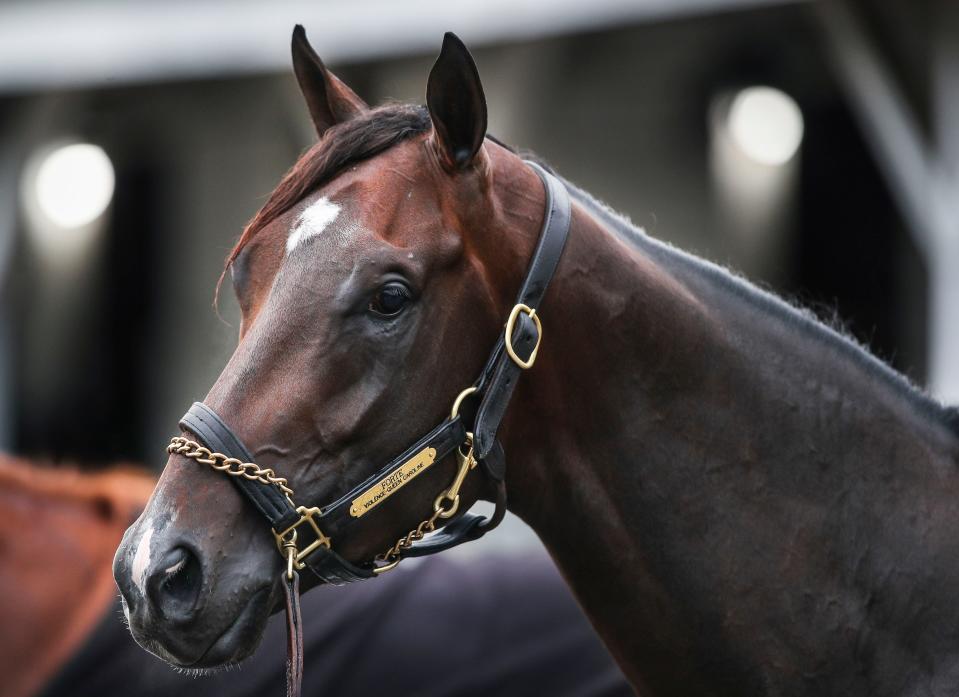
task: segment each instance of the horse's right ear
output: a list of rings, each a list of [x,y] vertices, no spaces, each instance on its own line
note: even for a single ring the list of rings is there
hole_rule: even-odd
[[[304,28],[300,25],[295,25],[292,38],[292,52],[293,66],[299,86],[307,105],[318,135],[322,137],[326,130],[336,124],[350,119],[368,110],[369,106],[345,84],[326,68],[308,41]]]

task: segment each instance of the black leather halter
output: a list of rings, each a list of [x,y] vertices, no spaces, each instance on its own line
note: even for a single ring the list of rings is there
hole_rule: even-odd
[[[546,212],[543,227],[516,302],[479,378],[459,396],[450,416],[365,481],[326,506],[315,508],[298,507],[279,486],[241,475],[229,477],[271,525],[280,550],[288,559],[287,581],[294,594],[287,593],[287,602],[296,604],[296,571],[307,567],[323,582],[338,585],[370,578],[395,566],[402,558],[429,555],[480,537],[500,523],[506,511],[505,456],[496,436],[520,373],[534,363],[542,337],[542,327],[537,312],[562,254],[568,234],[571,215],[569,194],[562,182],[538,165],[528,162],[545,184]],[[355,565],[333,550],[333,542],[341,539],[362,517],[357,508],[375,498],[386,482],[394,482],[418,467],[419,457],[439,463],[456,451],[462,464],[455,483],[438,497],[434,508],[438,513],[443,496],[456,503],[443,510],[440,518],[452,517],[458,507],[458,489],[465,475],[477,462],[496,490],[496,508],[490,518],[464,512],[433,534],[397,550],[395,558],[378,566],[375,561]],[[209,407],[197,401],[180,421],[180,428],[196,437],[206,448],[238,463],[253,463],[252,454],[224,421]],[[459,413],[460,401],[468,395],[477,407],[468,425]],[[288,607],[291,633],[299,631],[298,609]],[[169,452],[183,452],[182,437],[168,447]]]

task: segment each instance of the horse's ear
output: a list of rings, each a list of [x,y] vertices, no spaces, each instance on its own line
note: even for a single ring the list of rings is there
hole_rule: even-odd
[[[446,33],[440,53],[430,73],[427,89],[427,103],[433,125],[434,137],[443,165],[452,170],[465,169],[473,160],[485,139],[487,124],[487,108],[484,94],[477,69],[471,55],[461,40],[452,33]]]
[[[322,137],[325,131],[333,125],[350,119],[368,110],[369,106],[345,84],[326,68],[308,41],[304,28],[300,25],[295,25],[292,38],[292,55],[294,70],[301,91],[304,97],[318,135]]]

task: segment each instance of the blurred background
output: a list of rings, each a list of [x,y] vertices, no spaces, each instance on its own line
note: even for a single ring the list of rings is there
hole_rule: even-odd
[[[234,299],[225,292],[219,320],[212,307],[214,287],[225,255],[246,222],[314,136],[290,69],[289,44],[293,24],[302,23],[325,62],[371,104],[392,98],[423,103],[427,73],[446,29],[458,32],[474,52],[488,96],[491,132],[514,146],[535,150],[565,175],[661,238],[737,270],[846,328],[874,351],[944,400],[959,401],[959,188],[959,4],[952,0],[785,1],[779,0],[504,0],[463,1],[325,0],[273,2],[7,0],[0,5],[0,450],[97,466],[120,459],[161,466],[168,437],[187,404],[203,397],[234,347],[238,325]]]

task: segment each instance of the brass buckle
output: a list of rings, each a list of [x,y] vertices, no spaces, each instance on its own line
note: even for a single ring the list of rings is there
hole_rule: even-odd
[[[305,566],[304,559],[321,546],[331,549],[331,540],[321,531],[317,522],[314,517],[320,515],[320,509],[316,507],[308,508],[301,506],[295,510],[300,516],[299,520],[281,532],[273,531],[277,546],[281,554],[289,560],[289,564],[298,570],[302,570]],[[305,522],[309,524],[316,539],[300,551],[297,546],[297,539],[298,535],[297,528]],[[290,553],[290,548],[295,549],[295,554]]]
[[[516,304],[512,309],[508,318],[505,331],[505,347],[508,354],[515,364],[524,370],[531,368],[535,362],[542,338],[542,324],[534,309],[524,304]],[[526,313],[533,321],[537,330],[537,342],[527,361],[523,361],[517,354],[513,348],[512,343],[512,335],[516,321],[520,313]]]

